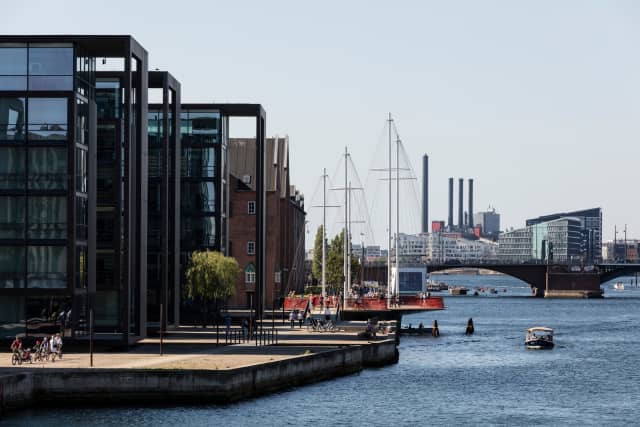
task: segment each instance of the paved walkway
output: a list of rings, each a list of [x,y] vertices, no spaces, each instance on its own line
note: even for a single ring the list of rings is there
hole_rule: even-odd
[[[256,346],[254,341],[241,344],[216,346],[216,328],[191,328],[183,327],[168,333],[164,340],[165,355],[159,356],[159,338],[143,339],[140,344],[124,352],[104,352],[94,353],[93,360],[94,368],[136,369],[230,369],[298,357],[303,357],[307,354],[331,350],[339,346],[352,345],[366,345],[367,341],[357,340],[357,332],[364,330],[365,325],[361,322],[351,322],[341,325],[337,332],[313,332],[304,327],[291,329],[288,322],[284,327],[281,322],[276,322],[279,346]],[[11,353],[0,353],[0,374],[18,369],[90,368],[90,355],[86,353],[65,353],[63,359],[50,362],[27,363],[20,366],[11,366]],[[220,343],[224,342],[224,327],[220,327]],[[377,340],[392,339],[394,336],[379,336]],[[271,320],[266,320],[265,328],[271,329]]]

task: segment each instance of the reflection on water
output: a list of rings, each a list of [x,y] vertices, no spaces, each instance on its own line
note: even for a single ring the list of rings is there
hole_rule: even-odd
[[[610,283],[606,285],[605,300],[552,300],[507,297],[526,291],[521,282],[502,276],[452,276],[441,277],[454,285],[508,287],[507,293],[491,297],[444,297],[448,310],[405,317],[404,323],[429,325],[437,318],[442,336],[437,339],[422,337],[404,337],[400,349],[400,363],[390,367],[367,370],[361,373],[227,406],[191,406],[138,408],[35,410],[21,413],[4,420],[9,425],[47,425],[53,423],[66,426],[103,425],[160,425],[349,425],[403,426],[408,425],[616,425],[635,424],[640,416],[640,371],[638,367],[640,348],[640,288],[614,292]],[[556,348],[550,351],[531,351],[524,348],[525,329],[536,324],[555,328]],[[463,335],[468,317],[473,317],[476,333],[470,337]]]

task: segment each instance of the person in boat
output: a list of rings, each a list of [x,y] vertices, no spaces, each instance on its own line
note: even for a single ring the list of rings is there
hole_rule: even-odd
[[[465,334],[468,335],[473,335],[474,331],[474,326],[472,318],[469,318],[466,329]]]
[[[432,330],[432,336],[435,337],[439,337],[440,333],[439,332],[438,324],[437,320],[434,320],[434,322]]]

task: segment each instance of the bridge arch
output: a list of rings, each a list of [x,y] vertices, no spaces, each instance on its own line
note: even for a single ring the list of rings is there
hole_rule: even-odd
[[[498,272],[518,279],[528,284],[533,288],[544,289],[546,284],[546,273],[547,269],[546,265],[536,264],[510,265],[488,264],[478,264],[474,265],[468,264],[437,264],[435,265],[427,265],[427,271],[429,272],[453,270],[462,268],[467,269],[483,269]]]

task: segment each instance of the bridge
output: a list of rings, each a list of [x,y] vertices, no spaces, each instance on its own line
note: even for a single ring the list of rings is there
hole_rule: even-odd
[[[630,275],[640,272],[640,264],[620,263],[602,263],[582,267],[563,264],[550,264],[535,262],[512,263],[497,262],[456,263],[426,263],[427,272],[443,271],[457,269],[485,269],[505,274],[519,279],[529,284],[535,296],[546,297],[579,297],[586,298],[602,296],[601,284],[619,277]]]

